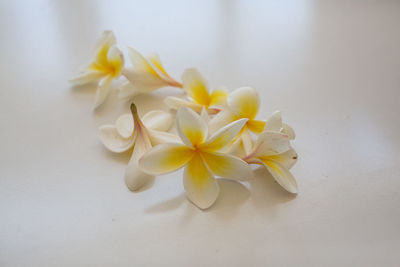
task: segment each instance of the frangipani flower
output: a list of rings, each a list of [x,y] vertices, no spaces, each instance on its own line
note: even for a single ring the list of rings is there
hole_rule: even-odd
[[[124,65],[124,58],[122,52],[116,47],[116,39],[112,31],[105,31],[99,39],[95,48],[95,52],[93,62],[86,67],[80,75],[79,75],[69,81],[75,85],[83,85],[89,83],[98,82],[98,87],[95,100],[95,108],[101,105],[105,100],[108,94],[112,80],[118,78]]]
[[[252,171],[248,164],[244,161],[238,158],[228,154],[217,152],[230,143],[247,121],[247,119],[242,119],[231,123],[227,125],[208,138],[208,129],[207,125],[201,117],[194,111],[185,107],[181,107],[177,113],[177,130],[183,144],[173,143],[167,143],[156,146],[144,155],[139,162],[140,166],[145,172],[156,175],[170,172],[185,166],[183,181],[184,187],[188,197],[195,205],[202,209],[210,207],[216,200],[219,193],[219,186],[213,176],[218,176],[231,179],[247,179],[252,177]]]
[[[275,111],[272,115],[267,121],[265,126],[264,131],[274,131],[283,133],[287,134],[289,139],[291,140],[295,139],[295,133],[293,129],[287,124],[282,122],[281,112],[279,111]]]
[[[188,107],[194,110],[198,113],[200,113],[203,107],[211,114],[216,114],[221,110],[214,106],[224,105],[228,94],[226,90],[222,89],[217,89],[210,93],[208,87],[207,82],[201,74],[197,69],[192,68],[184,71],[182,75],[183,87],[189,98],[189,100],[184,99],[175,97],[167,97],[164,102],[170,107],[174,109],[178,109],[184,106]]]
[[[176,87],[181,88],[182,84],[177,81],[170,76],[165,70],[158,55],[154,54],[146,58],[134,49],[129,47],[128,52],[129,57],[133,66],[130,68],[126,68],[122,71],[123,75],[130,81],[124,84],[120,88],[119,97],[129,97],[133,96],[138,93],[143,92],[150,92],[156,89],[168,86]]]
[[[159,110],[152,111],[144,115],[142,119],[140,119],[135,106],[132,102],[131,107],[132,114],[126,114],[119,117],[115,125],[109,125],[101,126],[99,130],[100,134],[100,139],[107,149],[116,153],[120,153],[128,150],[133,147],[133,152],[125,173],[125,180],[126,184],[130,190],[135,191],[145,184],[151,177],[151,175],[144,173],[138,166],[138,161],[143,154],[152,148],[152,146],[166,142],[179,142],[179,138],[175,135],[162,131],[166,131],[170,128],[172,121],[172,117],[169,113]]]
[[[292,193],[297,193],[298,189],[296,181],[289,170],[297,162],[297,154],[293,148],[291,148],[288,135],[277,131],[265,131],[259,135],[253,151],[243,159],[249,163],[264,165],[274,178],[283,188]]]

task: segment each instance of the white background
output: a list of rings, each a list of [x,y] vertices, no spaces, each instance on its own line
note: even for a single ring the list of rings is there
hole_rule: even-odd
[[[124,266],[398,266],[400,259],[400,163],[399,159],[400,41],[400,1],[209,1],[5,1],[0,1],[0,141],[0,266],[84,266],[89,265]],[[205,212],[188,202],[184,194],[180,171],[156,178],[152,187],[134,194],[125,187],[123,176],[130,154],[115,155],[105,150],[99,140],[97,130],[100,125],[114,123],[118,116],[128,111],[129,102],[118,100],[115,90],[101,109],[93,112],[94,88],[71,89],[68,81],[90,58],[95,41],[105,29],[113,30],[123,51],[129,44],[145,54],[157,51],[170,74],[178,79],[186,67],[197,67],[207,78],[212,88],[224,84],[231,90],[249,84],[260,91],[262,106],[258,118],[265,119],[277,109],[282,110],[284,120],[296,130],[297,136],[294,145],[300,158],[292,170],[299,184],[299,195],[295,197],[281,189],[263,169],[257,170],[255,180],[242,184],[221,180],[221,194],[214,206]],[[169,90],[162,90],[154,96],[140,96],[134,99],[142,114],[160,102]]]

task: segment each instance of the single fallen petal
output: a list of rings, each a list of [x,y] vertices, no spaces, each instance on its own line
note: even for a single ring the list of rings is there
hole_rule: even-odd
[[[262,164],[266,167],[276,181],[286,190],[291,193],[292,193],[296,194],[298,191],[298,187],[295,179],[289,170],[277,162],[272,160],[261,160]]]
[[[205,143],[201,145],[201,148],[210,151],[217,151],[223,148],[227,145],[231,143],[241,130],[248,120],[249,119],[240,119],[229,124],[219,130],[210,137]]]
[[[184,145],[171,143],[164,143],[166,144],[161,144],[154,147],[143,156],[139,161],[140,167],[147,173],[156,175],[161,174],[167,173],[178,169],[184,166],[193,156],[193,151]]]
[[[203,161],[201,157],[197,154],[190,160],[185,168],[184,172],[184,176],[183,180],[184,188],[189,199],[197,206],[202,209],[205,209],[211,206],[216,200],[218,196],[219,192],[219,186],[217,182],[212,175],[208,170]]]
[[[177,129],[178,133],[184,144],[190,147],[196,146],[204,142],[207,137],[208,133],[208,127],[206,123],[197,113],[192,110],[185,107],[183,107],[178,110],[177,115]]]
[[[201,155],[210,170],[214,175],[229,179],[242,180],[247,180],[253,177],[252,171],[249,165],[244,161],[234,156],[227,154],[214,152],[210,153],[204,152]]]
[[[232,111],[237,117],[241,118],[245,118],[254,119],[258,112],[260,99],[258,93],[254,88],[248,87],[242,87],[237,89],[230,93],[227,100],[227,104]]]
[[[95,103],[94,108],[98,108],[105,100],[107,96],[109,93],[110,87],[112,80],[112,76],[108,75],[110,76],[107,76],[101,80],[100,80],[97,91],[96,92]]]
[[[126,151],[132,147],[134,143],[134,139],[133,137],[129,138],[124,138],[120,135],[116,129],[116,127],[111,125],[100,126],[99,131],[100,139],[106,148],[111,151],[116,153],[120,153]]]

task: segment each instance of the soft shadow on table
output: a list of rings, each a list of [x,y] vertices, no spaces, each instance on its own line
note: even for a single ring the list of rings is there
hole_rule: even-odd
[[[251,202],[256,208],[261,209],[269,209],[274,208],[278,205],[295,199],[297,195],[296,194],[292,194],[283,189],[274,179],[270,173],[264,167],[260,167],[254,170],[254,178],[248,181],[250,187],[251,193]]]

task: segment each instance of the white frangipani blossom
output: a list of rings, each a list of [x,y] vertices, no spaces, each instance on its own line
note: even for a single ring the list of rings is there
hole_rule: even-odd
[[[112,31],[104,31],[104,32],[96,44],[93,60],[78,76],[69,81],[74,85],[82,85],[90,83],[97,82],[98,86],[95,99],[95,108],[99,107],[105,100],[109,93],[112,80],[118,78],[124,65],[124,58],[122,52],[116,47],[116,39]]]
[[[228,94],[226,90],[221,88],[217,89],[210,93],[209,91],[208,84],[206,80],[198,70],[194,68],[189,68],[191,69],[186,69],[182,75],[183,88],[187,95],[187,99],[180,98],[171,96],[167,97],[164,101],[170,107],[177,110],[181,107],[186,107],[190,108],[199,113],[200,113],[204,107],[209,114],[215,114],[219,112],[221,106],[225,105],[226,99]]]
[[[165,132],[170,128],[172,121],[172,117],[169,113],[159,110],[154,110],[144,115],[142,119],[138,115],[135,104],[132,103],[131,108],[132,114],[124,114],[118,118],[115,125],[107,125],[99,127],[100,138],[105,147],[109,150],[116,153],[124,152],[133,147],[132,155],[127,167],[125,175],[125,182],[129,189],[133,191],[137,190],[145,184],[151,177],[151,175],[145,173],[138,167],[138,161],[143,154],[155,145],[167,142],[179,142],[178,136]]]
[[[155,175],[171,172],[185,166],[183,182],[185,190],[189,199],[201,209],[205,209],[211,206],[217,199],[219,192],[219,186],[213,176],[219,176],[224,178],[240,180],[245,180],[252,177],[252,173],[251,169],[247,163],[239,158],[228,154],[218,152],[223,148],[229,144],[242,128],[248,119],[241,119],[227,125],[208,138],[208,126],[200,115],[188,108],[182,106],[177,113],[177,130],[183,144],[172,142],[163,144],[156,146],[146,153],[139,161],[140,166],[145,172]]]
[[[131,97],[139,93],[143,92],[147,93],[160,88],[168,86],[176,87],[181,88],[182,84],[175,80],[167,73],[162,64],[160,58],[158,54],[154,54],[146,58],[133,48],[129,47],[128,50],[128,55],[133,66],[128,68],[123,69],[122,74],[127,78],[128,82],[124,83],[119,89],[120,90],[119,95],[122,98],[127,97]]]

